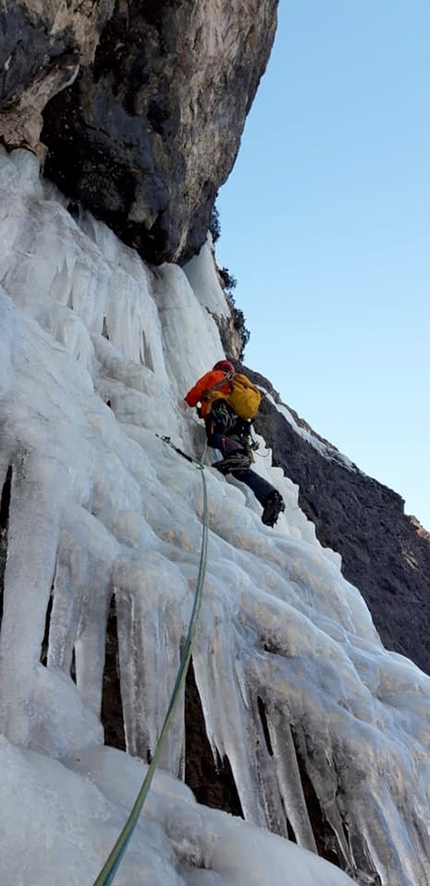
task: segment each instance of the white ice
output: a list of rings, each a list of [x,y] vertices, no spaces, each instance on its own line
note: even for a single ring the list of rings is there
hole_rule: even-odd
[[[33,751],[19,748],[0,737],[2,832],[2,852],[0,856],[0,882],[8,886],[26,886],[63,884],[67,886],[91,886],[112,846],[134,800],[146,770],[146,765],[118,750],[89,748],[65,760],[65,765]],[[276,882],[291,886],[347,886],[353,882],[342,872],[317,856],[283,839],[226,814],[198,805],[189,789],[161,770],[155,777],[145,810],[137,825],[128,849],[115,877],[115,886],[139,886],[143,883],[165,886],[268,886]]]
[[[2,731],[1,882],[26,886],[55,886],[60,868],[63,883],[90,886],[109,851],[137,790],[143,764],[128,755],[104,749],[100,717],[107,613],[113,594],[116,602],[122,703],[128,752],[144,759],[154,748],[173,685],[197,577],[203,512],[200,470],[177,455],[155,435],[167,434],[186,451],[201,454],[205,442],[201,424],[183,415],[176,404],[200,374],[223,354],[215,321],[179,267],[148,268],[105,227],[87,216],[77,225],[52,187],[42,188],[35,159],[24,151],[0,156],[0,477],[2,485],[12,467],[0,656],[0,723]],[[406,659],[383,649],[362,596],[341,575],[338,555],[319,547],[314,530],[297,505],[297,488],[275,467],[264,444],[254,467],[281,491],[288,506],[275,530],[262,526],[260,505],[240,483],[223,478],[207,463],[210,538],[204,601],[192,659],[210,743],[218,755],[229,760],[247,823],[197,805],[184,785],[161,773],[116,882],[163,884],[342,884],[350,879],[314,854],[315,835],[303,784],[303,770],[332,835],[333,845],[354,882],[395,886],[429,886],[429,744],[430,680]],[[175,776],[184,770],[183,704],[164,752],[163,766]],[[40,661],[49,599],[52,603],[46,667]],[[284,838],[293,831],[299,848]],[[204,270],[195,277],[204,290]]]

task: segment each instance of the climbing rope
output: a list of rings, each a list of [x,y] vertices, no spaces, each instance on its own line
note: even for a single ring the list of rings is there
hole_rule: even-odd
[[[94,882],[93,886],[110,886],[123,857],[145,802],[164,744],[169,729],[172,723],[178,699],[185,680],[191,658],[194,635],[201,608],[203,588],[206,570],[208,538],[208,504],[206,478],[202,461],[205,455],[206,447],[199,461],[188,456],[171,443],[170,438],[160,437],[166,443],[197,466],[201,472],[203,491],[203,516],[202,535],[198,577],[185,645],[182,652],[180,664],[168,708],[152,760],[149,766],[133,807],[123,828],[111,852],[98,876]]]

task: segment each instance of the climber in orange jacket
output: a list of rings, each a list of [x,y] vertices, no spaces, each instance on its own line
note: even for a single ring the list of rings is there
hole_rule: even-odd
[[[210,401],[204,398],[207,393],[219,385],[221,385],[217,392],[220,395],[229,393],[229,386],[228,375],[234,375],[235,371],[233,364],[227,360],[223,360],[215,364],[214,368],[201,377],[187,394],[184,399],[188,405],[193,407],[200,403],[200,408],[199,410],[201,417],[205,419],[210,409]],[[220,384],[225,381],[224,385]]]
[[[237,416],[226,399],[230,390],[229,380],[235,373],[235,366],[229,360],[221,360],[209,371],[197,381],[184,398],[188,406],[197,407],[199,416],[204,418],[208,445],[219,450],[223,456],[222,460],[213,465],[223,474],[231,474],[252,489],[257,499],[263,506],[262,522],[267,525],[274,526],[281,512],[285,510],[285,505],[281,495],[272,485],[250,468],[252,460],[251,449],[249,444],[250,422]],[[216,399],[212,398],[216,387]]]

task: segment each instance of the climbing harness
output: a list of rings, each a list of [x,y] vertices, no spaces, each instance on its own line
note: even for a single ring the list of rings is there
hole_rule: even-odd
[[[127,848],[129,842],[148,794],[167,734],[172,722],[177,704],[186,676],[191,658],[193,641],[201,607],[203,589],[206,571],[208,539],[208,504],[206,478],[202,461],[205,454],[206,446],[200,461],[189,456],[171,442],[170,437],[163,437],[157,434],[156,436],[189,461],[195,464],[201,472],[203,492],[203,516],[202,535],[198,577],[185,645],[182,652],[180,664],[168,708],[153,756],[133,807],[123,828],[110,854],[98,876],[94,882],[93,886],[110,886]]]

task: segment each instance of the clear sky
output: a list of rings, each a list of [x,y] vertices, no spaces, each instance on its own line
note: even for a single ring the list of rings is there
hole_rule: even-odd
[[[217,260],[237,278],[236,303],[244,312],[251,335],[244,361],[270,378],[284,400],[364,471],[399,492],[406,501],[405,510],[430,527],[430,0],[280,0],[278,33],[270,61],[247,122],[238,160],[218,199],[222,235],[217,245]]]

